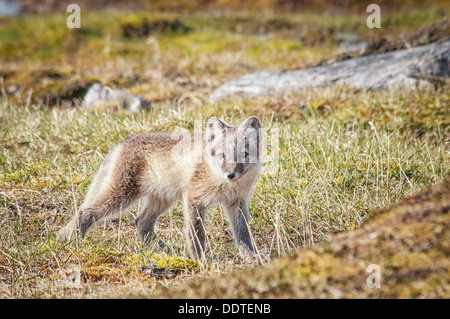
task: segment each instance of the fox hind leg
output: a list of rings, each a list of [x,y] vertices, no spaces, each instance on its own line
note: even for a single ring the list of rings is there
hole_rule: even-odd
[[[56,237],[57,241],[64,242],[74,239],[80,236],[83,237],[87,231],[95,222],[94,218],[94,214],[85,209],[81,208],[76,212],[74,217],[62,228],[58,231]]]
[[[79,236],[84,237],[86,233],[105,223],[109,220],[114,219],[127,209],[133,203],[139,198],[137,197],[126,196],[120,197],[110,195],[106,200],[103,196],[97,200],[86,205],[83,203],[79,210],[76,213],[72,220],[57,233],[57,241],[67,241]]]
[[[140,180],[142,173],[145,168],[145,161],[139,152],[130,152],[130,145],[123,143],[118,145],[106,156],[104,161],[92,182],[87,193],[84,201],[72,220],[58,232],[57,237],[60,241],[68,240],[78,235],[84,236],[87,232],[111,219],[116,218],[143,195],[140,185]]]
[[[153,241],[158,243],[159,247],[164,248],[167,246],[154,232],[154,227],[157,220],[159,216],[163,214],[173,203],[167,201],[153,196],[149,196],[144,198],[143,205],[139,215],[135,218],[135,224],[138,230],[139,235],[145,243],[149,243]]]
[[[95,227],[103,224],[109,220],[119,217],[121,213],[125,211],[142,196],[137,186],[132,184],[125,185],[117,183],[114,187],[108,185],[105,187],[95,187],[102,183],[102,176],[96,176],[93,185],[94,187],[90,187],[85,199],[83,203],[75,214],[72,220],[57,233],[57,240],[62,241],[67,241],[80,235],[82,237],[89,231],[95,229]],[[102,189],[98,196],[99,189]]]

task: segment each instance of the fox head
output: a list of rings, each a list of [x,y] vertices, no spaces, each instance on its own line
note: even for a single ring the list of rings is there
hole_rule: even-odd
[[[211,169],[226,180],[231,181],[236,181],[246,174],[249,170],[260,167],[262,163],[262,138],[261,125],[257,117],[252,116],[236,127],[229,125],[214,116],[208,121],[206,131],[206,156]]]

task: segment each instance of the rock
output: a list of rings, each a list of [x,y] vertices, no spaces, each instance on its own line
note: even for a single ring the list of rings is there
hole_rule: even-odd
[[[433,44],[407,49],[371,55],[302,70],[280,71],[281,72],[267,71],[248,74],[224,84],[213,92],[210,97],[210,102],[215,102],[233,95],[243,98],[250,98],[259,96],[288,94],[299,90],[317,87],[326,87],[338,85],[348,86],[354,88],[368,90],[383,90],[404,88],[413,90],[419,86],[430,85],[436,82],[445,82],[450,76],[449,62],[450,58],[450,40],[439,44]]]
[[[141,267],[141,272],[152,277],[159,278],[164,278],[171,279],[177,276],[181,271],[181,269],[174,269],[163,267],[162,267],[155,265],[145,265]]]
[[[127,92],[123,90],[116,90],[97,82],[90,86],[85,95],[83,99],[84,106],[93,106],[101,104],[110,103],[117,103],[119,106],[132,112],[138,112],[141,108],[148,109],[150,108],[150,103],[140,96],[135,95]]]

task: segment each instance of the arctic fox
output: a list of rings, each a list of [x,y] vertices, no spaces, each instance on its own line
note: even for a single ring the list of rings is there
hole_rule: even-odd
[[[252,116],[236,127],[230,126],[216,117],[209,119],[205,134],[142,133],[127,139],[117,145],[109,152],[89,188],[84,201],[72,220],[58,232],[57,236],[60,241],[68,240],[78,234],[83,236],[89,231],[111,219],[119,217],[121,211],[124,211],[139,200],[143,200],[142,208],[135,221],[139,235],[146,242],[157,240],[160,247],[165,247],[165,243],[154,234],[154,226],[159,216],[169,209],[175,202],[182,199],[184,205],[185,235],[191,256],[198,259],[204,255],[205,232],[204,223],[206,211],[214,205],[223,204],[238,249],[244,257],[252,259],[258,256],[253,244],[248,222],[249,212],[248,204],[254,184],[260,173],[262,162],[262,142],[261,125],[257,117]]]

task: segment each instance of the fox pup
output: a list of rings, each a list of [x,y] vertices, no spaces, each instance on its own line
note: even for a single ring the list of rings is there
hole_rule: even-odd
[[[262,142],[261,125],[258,119],[252,116],[235,128],[215,117],[208,120],[206,134],[142,133],[127,139],[117,145],[109,152],[89,188],[84,201],[72,220],[58,232],[57,236],[60,241],[68,240],[78,235],[83,236],[89,231],[111,219],[119,217],[121,213],[139,200],[143,200],[142,210],[134,221],[140,236],[145,242],[157,241],[160,247],[165,247],[165,243],[154,234],[154,226],[159,216],[169,209],[175,202],[182,199],[184,205],[185,235],[191,256],[197,259],[202,257],[205,247],[205,212],[214,205],[223,204],[237,246],[242,256],[253,259],[257,256],[252,240],[248,222],[249,212],[248,204],[254,183],[259,175],[262,163]]]

